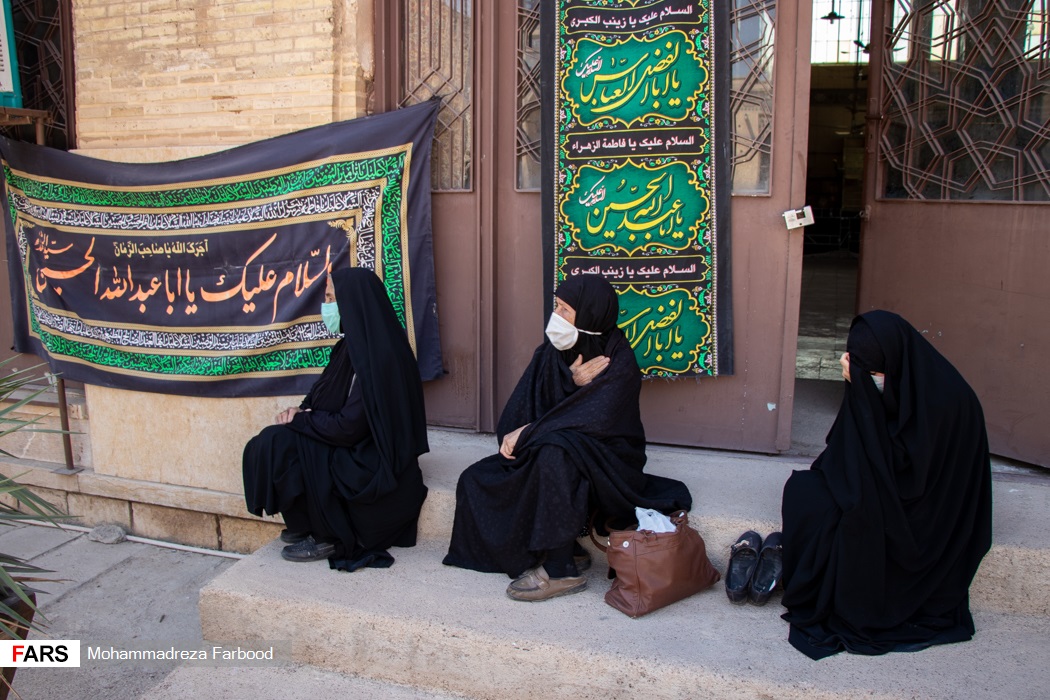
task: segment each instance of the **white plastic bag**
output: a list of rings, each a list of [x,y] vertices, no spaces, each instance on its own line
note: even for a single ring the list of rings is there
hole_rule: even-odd
[[[638,523],[638,530],[656,533],[674,532],[676,528],[668,516],[652,509],[644,509],[636,506],[636,516]]]

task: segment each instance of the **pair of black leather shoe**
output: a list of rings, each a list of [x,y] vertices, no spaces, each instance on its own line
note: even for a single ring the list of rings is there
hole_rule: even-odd
[[[296,562],[309,562],[330,558],[335,552],[335,544],[316,541],[312,535],[308,535],[294,544],[288,545],[282,549],[282,557],[286,560]]]
[[[780,582],[783,570],[781,532],[774,532],[768,535],[764,541],[756,531],[747,531],[741,535],[733,546],[725,578],[726,593],[730,601],[736,604],[742,604],[746,601],[756,605],[764,605]]]

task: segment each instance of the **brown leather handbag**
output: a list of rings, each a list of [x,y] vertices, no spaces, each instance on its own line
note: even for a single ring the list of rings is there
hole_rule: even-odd
[[[608,604],[634,619],[694,594],[711,586],[720,580],[720,575],[708,558],[704,541],[698,532],[689,525],[687,512],[681,511],[670,517],[676,528],[675,532],[657,533],[635,530],[609,530],[608,546],[604,546],[592,535],[592,541],[606,552],[611,576],[616,575],[604,599]]]

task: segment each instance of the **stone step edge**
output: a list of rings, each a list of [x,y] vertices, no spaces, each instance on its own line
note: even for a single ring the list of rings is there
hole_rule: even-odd
[[[808,683],[804,687],[709,671],[699,666],[682,667],[650,658],[638,659],[530,640],[510,644],[505,638],[464,627],[455,627],[416,618],[365,612],[342,606],[337,626],[326,611],[314,612],[293,604],[289,611],[279,609],[283,600],[267,605],[267,615],[254,614],[250,629],[238,626],[224,628],[223,610],[236,619],[260,609],[259,597],[209,586],[202,590],[200,606],[204,640],[229,638],[229,629],[239,629],[237,637],[251,642],[277,638],[279,627],[270,627],[273,617],[293,610],[304,633],[293,642],[293,660],[328,670],[430,690],[456,693],[483,700],[502,700],[542,693],[543,697],[580,699],[647,698],[715,697],[724,700],[760,698],[834,700],[851,697],[879,700],[897,697],[859,688],[853,693],[822,691]]]
[[[0,458],[0,473],[12,477],[72,517],[69,523],[89,527],[105,524],[119,525],[130,534],[204,548],[248,554],[267,544],[279,535],[284,523],[279,517],[256,517],[246,511],[243,496],[204,489],[136,480],[101,474],[87,468],[74,474],[54,472],[63,465],[26,459]],[[16,506],[12,497],[4,494],[3,498],[9,505]]]
[[[633,621],[608,607],[602,598],[605,582],[602,557],[598,556],[585,593],[536,605],[507,602],[500,592],[507,579],[440,565],[441,550],[431,542],[415,550],[402,550],[395,568],[347,574],[329,572],[326,563],[290,564],[281,560],[276,542],[230,568],[201,590],[200,605],[203,637],[207,640],[291,641],[294,660],[341,672],[484,698],[522,697],[538,690],[548,698],[819,697],[930,697],[927,691],[947,685],[936,697],[955,697],[974,680],[957,680],[955,666],[970,669],[984,661],[997,665],[995,673],[1005,677],[1017,671],[1010,660],[1036,654],[1050,620],[980,612],[975,643],[940,647],[920,655],[889,655],[882,661],[846,655],[815,665],[785,645],[786,628],[779,618],[779,595],[767,608],[729,606],[719,585],[649,617]],[[1013,628],[1025,637],[1004,637]]]
[[[92,525],[114,522],[132,530],[133,534],[248,554],[277,537],[284,524],[280,516],[259,518],[246,512],[242,495],[176,485],[159,484],[97,474],[90,469],[71,475],[53,473],[55,465],[23,459],[0,458],[0,471],[13,476],[21,474],[19,480],[27,485],[59,493],[64,492],[128,503],[131,508],[138,503],[215,516],[217,523],[200,523],[205,533],[165,531],[133,529],[130,514],[125,518],[86,518],[81,524]],[[971,603],[975,609],[997,612],[1050,616],[1050,589],[1042,583],[1050,578],[1050,549],[993,543],[991,551],[986,555],[971,587]],[[709,515],[693,512],[690,521],[705,539],[709,556],[719,569],[724,571],[730,547],[744,530],[754,529],[764,536],[779,527],[778,523],[762,519]],[[421,541],[449,541],[456,498],[453,490],[437,486],[432,488],[420,516],[419,529]],[[55,498],[63,508],[70,502]]]

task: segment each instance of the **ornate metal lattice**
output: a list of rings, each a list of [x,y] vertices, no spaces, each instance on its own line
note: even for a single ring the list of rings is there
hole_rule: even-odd
[[[1050,49],[1047,42],[1048,19],[1047,0],[895,0],[883,31],[882,110],[878,148],[886,197],[927,200],[984,200],[1050,202]]]
[[[768,194],[770,190],[772,143],[774,85],[773,79],[776,0],[734,0],[731,13],[731,58],[732,84],[730,95],[733,194]]]
[[[470,190],[472,186],[472,168],[473,146],[472,122],[473,38],[473,0],[402,0],[402,66],[400,106],[422,102],[436,96],[442,97],[442,106],[438,115],[431,161],[433,191]]]
[[[12,0],[11,7],[15,49],[18,61],[24,108],[48,111],[51,117],[45,128],[45,143],[51,147],[67,150],[75,147],[72,56],[72,28],[70,3],[59,0]],[[13,126],[2,129],[5,134],[21,140],[35,142],[34,126]]]
[[[518,190],[539,190],[541,182],[540,155],[541,134],[540,71],[540,35],[539,0],[517,0],[517,13],[516,144],[516,185]]]

